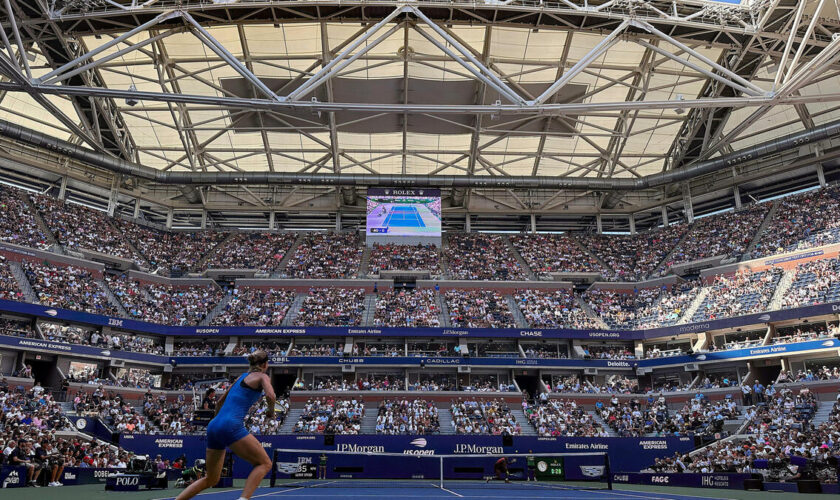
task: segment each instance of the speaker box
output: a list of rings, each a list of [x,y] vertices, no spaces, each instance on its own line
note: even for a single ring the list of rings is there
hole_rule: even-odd
[[[799,493],[821,493],[821,486],[819,480],[797,480],[798,489]]]
[[[324,446],[333,446],[335,443],[335,435],[333,434],[325,434],[324,437]]]
[[[504,440],[502,442],[504,447],[512,447],[513,445],[513,436],[511,435],[503,435],[502,439]]]
[[[744,479],[744,489],[746,490],[761,491],[763,488],[763,483],[762,479]]]

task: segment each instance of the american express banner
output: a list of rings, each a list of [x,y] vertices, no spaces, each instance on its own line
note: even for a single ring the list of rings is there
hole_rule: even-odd
[[[609,454],[611,470],[623,471],[627,470],[636,471],[653,463],[655,458],[689,452],[694,448],[694,439],[689,437],[643,438],[567,438],[513,437],[513,446],[504,446],[502,436],[348,436],[336,435],[332,445],[325,445],[324,435],[256,436],[271,457],[274,449],[296,449],[337,451],[365,454],[365,461],[377,453],[397,453],[412,457],[418,455],[459,455],[521,453],[580,453],[600,452]],[[121,435],[120,446],[136,453],[154,455],[159,453],[165,458],[173,459],[185,455],[189,464],[195,459],[204,457],[206,444],[205,436]],[[603,463],[598,456],[566,457],[566,479],[587,479],[586,472]],[[393,461],[372,462],[367,473],[379,477],[386,477],[394,467]],[[358,465],[359,455],[346,455],[347,459],[332,455],[332,466]],[[234,477],[244,477],[251,469],[247,463],[237,460],[234,469]],[[435,467],[439,467],[439,461],[429,460]],[[387,471],[373,467],[389,467]],[[459,464],[454,458],[450,465]],[[362,471],[358,477],[365,477]]]

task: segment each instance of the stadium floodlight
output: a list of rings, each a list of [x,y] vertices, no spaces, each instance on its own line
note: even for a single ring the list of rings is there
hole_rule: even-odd
[[[139,99],[129,96],[131,97],[127,97],[125,101],[128,106],[135,106],[139,103]],[[138,91],[137,90],[135,84],[131,84],[128,90],[134,92]]]
[[[681,107],[675,108],[675,112],[679,115],[683,114],[685,113],[685,109]],[[679,101],[683,101],[686,99],[685,98],[682,94],[678,94],[676,100]]]

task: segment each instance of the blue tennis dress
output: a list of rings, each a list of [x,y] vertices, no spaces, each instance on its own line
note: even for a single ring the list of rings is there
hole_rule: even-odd
[[[212,420],[207,427],[207,449],[224,450],[231,444],[243,438],[249,434],[244,425],[245,418],[249,410],[262,397],[262,390],[255,390],[246,385],[244,379],[250,373],[244,373],[230,388],[220,411]]]

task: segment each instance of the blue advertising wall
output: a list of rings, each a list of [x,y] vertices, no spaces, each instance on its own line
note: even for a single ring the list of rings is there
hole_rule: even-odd
[[[131,331],[162,335],[191,336],[321,336],[375,336],[418,337],[532,338],[537,339],[552,338],[631,341],[752,325],[840,313],[840,303],[832,303],[689,324],[645,330],[522,329],[469,328],[404,328],[349,327],[231,327],[175,326],[161,325],[128,319],[111,317],[0,299],[0,311],[50,319],[116,328]]]
[[[608,453],[612,471],[637,471],[653,463],[655,458],[688,452],[694,449],[694,439],[689,437],[643,438],[567,438],[513,437],[513,446],[503,446],[502,436],[351,436],[335,435],[334,445],[326,446],[323,435],[256,436],[271,457],[274,449],[293,449],[337,451],[365,454],[366,470],[358,473],[355,477],[404,477],[406,467],[413,467],[429,477],[436,477],[440,462],[432,459],[417,459],[416,455],[459,455],[521,453]],[[161,455],[165,458],[174,459],[186,454],[188,462],[205,456],[206,436],[121,435],[120,446],[139,454]],[[567,479],[584,479],[581,467],[591,465],[603,465],[601,457],[573,457],[566,460]],[[330,466],[359,466],[359,455],[330,456]],[[234,468],[234,477],[245,477],[250,471],[249,465],[237,459]],[[484,466],[486,475],[492,473],[493,460],[468,459],[469,464]],[[400,461],[397,467],[395,457],[375,457],[376,453],[396,453],[405,455],[407,461]],[[448,471],[465,463],[457,458],[444,461]]]
[[[642,360],[600,360],[572,359],[443,357],[439,358],[415,357],[324,357],[320,356],[298,357],[272,356],[269,363],[274,366],[341,365],[372,366],[412,366],[439,367],[468,365],[476,367],[487,366],[517,368],[600,368],[612,370],[629,370],[639,367],[657,367],[690,363],[705,363],[775,355],[786,355],[802,352],[840,348],[840,339],[831,338],[804,342],[671,357]],[[193,357],[177,356],[173,357],[108,349],[28,338],[5,336],[0,335],[0,347],[5,346],[16,349],[49,351],[56,353],[140,362],[162,365],[174,362],[178,365],[246,365],[247,361],[242,356],[199,356]]]

